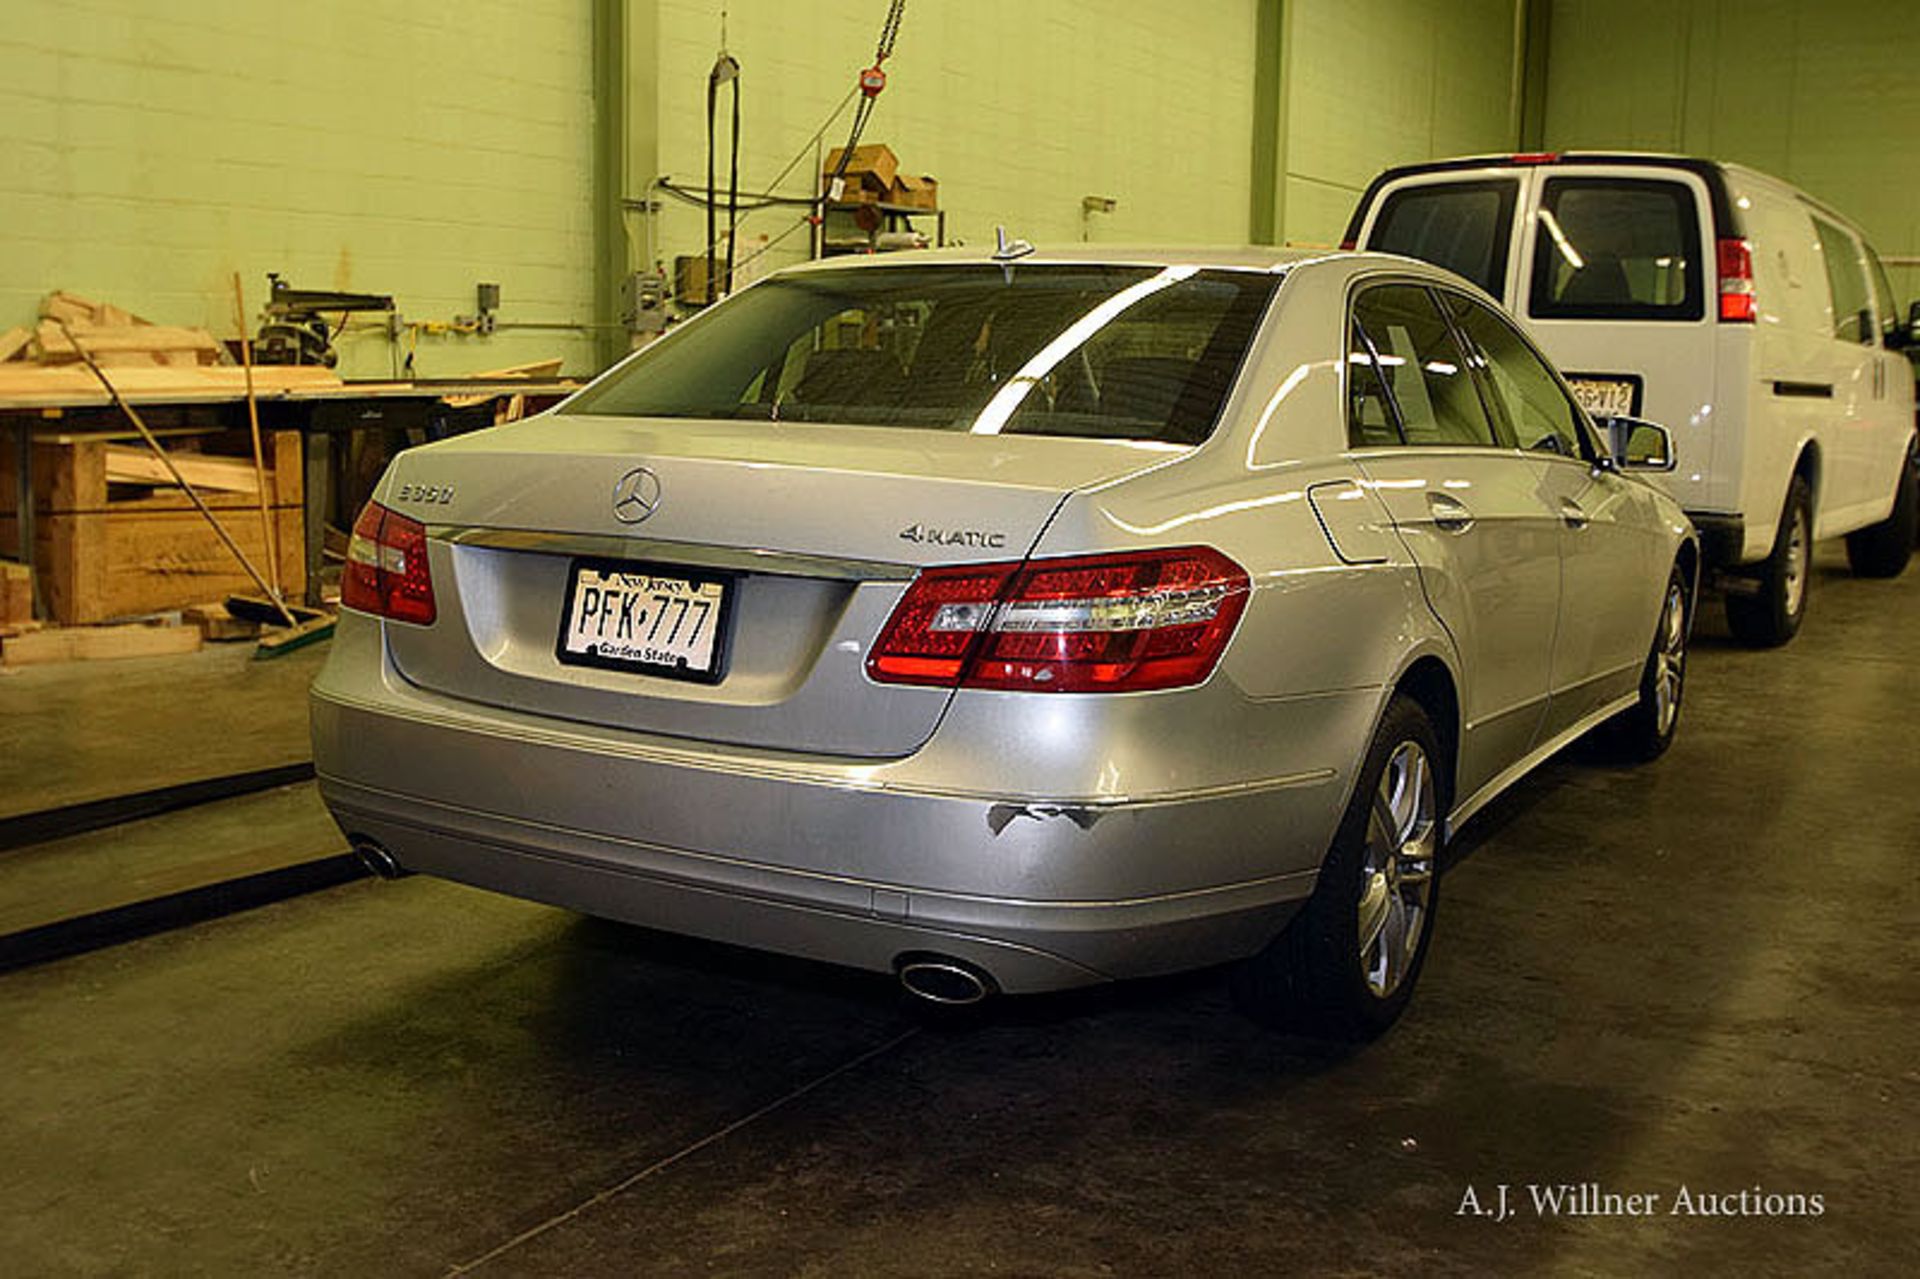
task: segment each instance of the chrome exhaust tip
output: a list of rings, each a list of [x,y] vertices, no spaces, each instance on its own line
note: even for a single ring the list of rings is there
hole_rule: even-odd
[[[907,992],[930,1003],[950,1007],[963,1007],[980,1003],[995,991],[996,987],[988,974],[963,960],[938,955],[918,955],[900,958],[896,966],[898,980]]]
[[[402,868],[389,852],[375,840],[362,836],[357,836],[350,840],[351,852],[371,874],[383,879],[392,880],[404,877],[410,873]]]

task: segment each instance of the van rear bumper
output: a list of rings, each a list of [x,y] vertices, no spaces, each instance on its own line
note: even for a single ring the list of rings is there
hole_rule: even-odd
[[[1745,535],[1744,517],[1738,514],[1686,511],[1698,531],[1702,559],[1708,569],[1728,568],[1743,563]]]

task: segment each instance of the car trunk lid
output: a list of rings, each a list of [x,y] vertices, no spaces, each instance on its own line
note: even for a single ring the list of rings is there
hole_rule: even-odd
[[[426,523],[439,620],[433,627],[389,625],[389,649],[401,674],[422,688],[519,712],[733,746],[872,757],[908,754],[930,736],[951,694],[945,689],[875,685],[864,673],[865,655],[918,566],[1023,558],[1067,493],[1161,463],[1186,450],[1162,444],[815,425],[673,421],[552,415],[407,452],[397,461],[379,496],[391,508]],[[730,596],[713,682],[561,662],[562,625],[577,567],[585,563],[722,581]]]

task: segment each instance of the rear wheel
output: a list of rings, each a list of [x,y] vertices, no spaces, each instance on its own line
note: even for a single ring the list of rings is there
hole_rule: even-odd
[[[1634,759],[1647,762],[1666,752],[1676,733],[1684,692],[1689,627],[1689,588],[1678,564],[1671,572],[1651,649],[1643,674],[1638,702],[1622,714],[1616,722],[1620,746]]]
[[[1308,902],[1275,941],[1236,972],[1235,992],[1243,1008],[1256,1018],[1291,1031],[1350,1041],[1370,1039],[1390,1026],[1407,1004],[1426,957],[1438,893],[1438,863],[1450,771],[1432,724],[1418,703],[1403,695],[1394,696],[1366,756],[1352,798]]]
[[[1798,631],[1804,616],[1811,577],[1813,543],[1810,487],[1804,475],[1796,474],[1791,482],[1772,552],[1754,576],[1752,593],[1727,593],[1726,614],[1730,629],[1739,641],[1757,647],[1774,647],[1790,641]]]
[[[1911,446],[1899,469],[1894,506],[1887,520],[1847,535],[1846,544],[1849,563],[1855,575],[1873,578],[1893,578],[1904,572],[1913,552],[1920,513],[1920,458]]]

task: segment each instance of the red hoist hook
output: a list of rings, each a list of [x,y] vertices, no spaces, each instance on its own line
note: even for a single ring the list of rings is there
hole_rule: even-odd
[[[876,98],[886,86],[887,78],[885,73],[878,63],[862,71],[859,78],[859,87],[863,95],[869,99]]]

